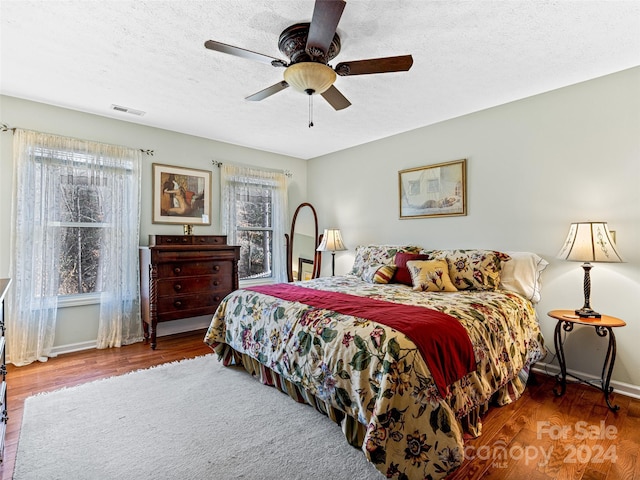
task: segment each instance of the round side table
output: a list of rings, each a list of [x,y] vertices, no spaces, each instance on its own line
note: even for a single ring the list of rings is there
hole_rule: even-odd
[[[577,316],[574,310],[552,310],[546,315],[557,320],[554,335],[554,343],[560,368],[560,373],[556,378],[561,390],[554,388],[554,393],[558,396],[562,396],[566,391],[567,375],[583,383],[602,390],[608,407],[614,412],[619,410],[619,406],[611,404],[609,397],[613,390],[610,386],[610,381],[616,357],[616,341],[612,328],[625,326],[626,322],[618,318],[602,314],[601,318],[586,318]],[[567,372],[562,340],[562,331],[571,332],[575,325],[589,326],[594,327],[597,335],[609,339],[607,352],[604,361],[599,386],[591,381],[583,379]]]

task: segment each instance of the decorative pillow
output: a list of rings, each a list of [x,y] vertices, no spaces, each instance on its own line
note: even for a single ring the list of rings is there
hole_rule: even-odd
[[[390,283],[397,269],[396,265],[373,265],[375,266],[366,267],[361,279],[369,283],[386,284]]]
[[[411,275],[407,267],[407,262],[421,260],[430,260],[429,256],[424,254],[401,252],[397,252],[394,262],[397,268],[395,276],[393,280],[394,283],[400,283],[411,286],[414,285]]]
[[[495,290],[499,287],[502,267],[502,263],[510,260],[510,256],[504,253],[490,250],[475,250],[433,250],[428,253],[431,259],[440,259],[445,258],[449,266],[449,275],[451,280],[458,290]]]
[[[406,265],[413,281],[413,290],[418,291],[443,292],[455,292],[457,289],[450,280],[448,263],[443,258],[442,260],[408,261]]]
[[[395,256],[397,252],[413,252],[417,253],[421,248],[417,246],[395,245],[362,245],[356,247],[356,251],[354,263],[350,274],[355,275],[362,278],[363,273],[366,267],[377,265],[385,265],[392,264]]]
[[[541,297],[540,293],[541,289],[541,273],[547,267],[548,262],[534,253],[526,252],[506,252],[512,259],[502,265],[500,288],[520,294],[534,303],[539,302]]]

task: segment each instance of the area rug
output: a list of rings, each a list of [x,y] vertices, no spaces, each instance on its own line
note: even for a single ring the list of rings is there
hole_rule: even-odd
[[[297,403],[274,388],[265,386],[241,369],[222,366],[214,355],[208,355],[31,397],[26,400],[14,474],[14,480],[67,479],[163,479],[330,480],[380,480],[384,477],[367,461],[361,451],[348,445],[338,425],[309,406]]]

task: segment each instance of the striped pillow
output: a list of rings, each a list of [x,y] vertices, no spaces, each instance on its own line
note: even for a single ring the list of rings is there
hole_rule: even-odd
[[[397,267],[394,265],[374,265],[366,268],[361,278],[365,281],[369,283],[385,284],[389,283],[392,279],[396,271]]]

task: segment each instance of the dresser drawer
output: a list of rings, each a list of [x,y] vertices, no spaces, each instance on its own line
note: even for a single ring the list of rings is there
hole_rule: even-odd
[[[226,235],[149,235],[149,246],[162,245],[226,245]]]
[[[207,293],[209,294],[187,295],[160,297],[157,299],[158,313],[159,320],[162,321],[165,314],[172,314],[176,312],[181,312],[206,308],[210,310],[212,314],[224,297],[231,292],[231,289],[221,290],[220,291]]]
[[[232,263],[229,261],[222,261],[210,260],[212,261],[185,262],[177,261],[158,264],[158,278],[170,278],[187,276],[206,275],[216,275],[228,277],[232,276]]]
[[[228,292],[232,290],[232,280],[229,276],[221,275],[204,275],[193,277],[181,277],[174,279],[160,279],[157,283],[157,293],[159,297],[164,296],[173,296],[183,294],[202,293],[224,291]]]
[[[221,236],[193,236],[193,245],[226,245],[226,235]]]

